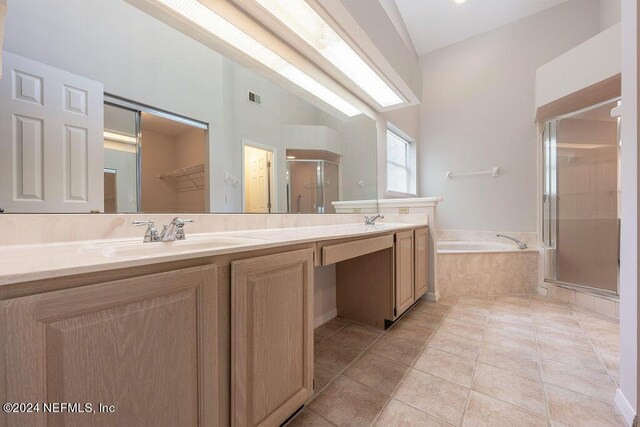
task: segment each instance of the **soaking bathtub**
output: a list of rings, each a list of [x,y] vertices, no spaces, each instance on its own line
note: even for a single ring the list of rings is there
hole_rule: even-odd
[[[532,251],[537,252],[535,249],[529,249],[521,250],[515,245],[516,244],[490,241],[476,241],[454,240],[442,240],[437,243],[438,254],[459,253],[479,253],[514,252]]]
[[[437,242],[438,264],[438,291],[441,298],[531,293],[536,291],[538,270],[538,248],[529,248],[521,251],[516,245],[509,242],[488,241],[441,240]]]

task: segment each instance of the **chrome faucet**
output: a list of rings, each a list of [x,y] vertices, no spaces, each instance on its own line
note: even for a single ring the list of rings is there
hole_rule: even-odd
[[[138,226],[146,225],[147,229],[145,233],[143,241],[145,243],[160,242],[165,242],[185,239],[184,227],[185,223],[194,222],[193,220],[183,220],[180,216],[172,219],[169,225],[164,225],[162,230],[159,234],[155,226],[153,221],[132,221],[132,224]]]
[[[146,243],[155,242],[159,241],[159,235],[153,221],[132,221],[132,225],[139,226],[146,225],[147,229],[144,236],[143,242]]]
[[[174,217],[168,226],[166,224],[160,234],[160,241],[165,242],[179,240],[184,240],[185,238],[184,227],[185,223],[194,222],[193,220],[184,220],[179,217]]]
[[[371,217],[367,216],[365,216],[365,225],[375,225],[375,221],[378,219],[384,219],[384,216],[381,214],[376,214],[376,215]]]
[[[505,238],[514,242],[517,244],[519,249],[522,250],[526,249],[528,248],[527,244],[519,240],[509,236],[501,234],[497,234],[496,237],[500,237]]]

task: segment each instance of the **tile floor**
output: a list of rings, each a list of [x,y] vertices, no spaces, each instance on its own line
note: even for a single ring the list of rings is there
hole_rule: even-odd
[[[467,298],[436,303],[420,301],[386,332],[337,318],[315,329],[315,397],[291,422],[289,426],[459,426],[624,426],[613,402],[618,380],[619,327],[616,319],[536,295],[518,295],[501,297]]]

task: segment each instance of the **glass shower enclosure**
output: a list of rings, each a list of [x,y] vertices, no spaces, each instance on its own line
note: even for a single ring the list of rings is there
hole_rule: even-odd
[[[545,281],[585,288],[598,293],[614,295],[618,293],[619,239],[620,222],[619,215],[619,119],[611,116],[611,110],[617,106],[617,100],[613,100],[548,121],[545,125],[543,133],[543,222],[542,227],[545,261]]]
[[[288,190],[287,199],[288,213],[336,213],[332,202],[340,200],[339,165],[326,160],[295,160],[287,159],[287,184]]]

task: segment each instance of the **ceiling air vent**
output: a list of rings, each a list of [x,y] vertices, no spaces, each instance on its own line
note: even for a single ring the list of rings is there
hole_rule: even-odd
[[[259,105],[261,104],[261,96],[256,93],[252,91],[248,91],[248,101]]]

